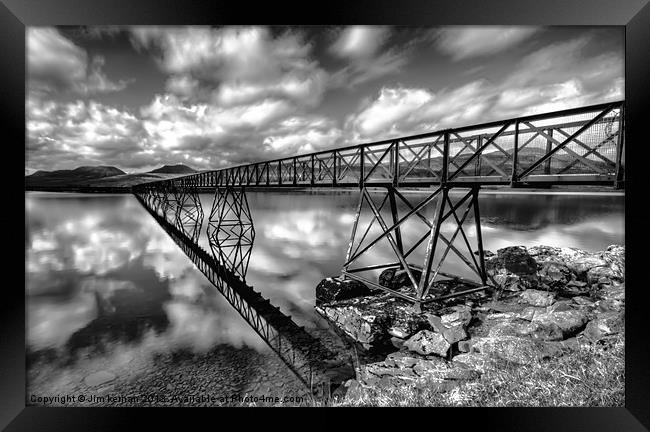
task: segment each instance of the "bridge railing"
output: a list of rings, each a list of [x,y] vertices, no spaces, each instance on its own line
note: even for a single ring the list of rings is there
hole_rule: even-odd
[[[200,187],[233,186],[263,187],[274,186],[393,186],[420,187],[448,183],[512,185],[565,183],[619,185],[623,183],[624,103],[620,101],[487,123],[370,143],[193,174],[168,181],[176,183],[190,182]]]

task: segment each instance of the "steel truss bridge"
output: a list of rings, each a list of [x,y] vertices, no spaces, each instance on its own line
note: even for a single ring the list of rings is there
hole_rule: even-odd
[[[246,240],[253,227],[244,190],[274,187],[302,187],[359,188],[360,195],[349,244],[340,278],[357,280],[413,303],[417,311],[424,304],[481,290],[496,285],[486,271],[478,200],[481,187],[499,185],[513,187],[541,188],[553,185],[586,185],[624,188],[624,102],[615,102],[438,131],[210,171],[138,185],[132,189],[150,211],[173,212],[174,225],[182,232],[204,218],[197,193],[213,192],[215,196],[209,224],[214,228],[208,234],[215,242],[225,246]],[[384,286],[369,278],[368,273],[393,267],[406,277],[406,288],[396,289]],[[445,271],[444,265],[451,253],[467,266],[475,278],[461,278]],[[394,254],[394,260],[387,263],[366,263],[369,251],[379,243]],[[441,280],[461,281],[464,289],[444,292],[441,288]],[[251,256],[249,251],[235,258],[221,257],[239,266]],[[419,232],[415,240],[402,234],[406,228]],[[454,225],[453,234],[443,232],[443,222]],[[407,188],[421,189],[424,194],[405,194]]]

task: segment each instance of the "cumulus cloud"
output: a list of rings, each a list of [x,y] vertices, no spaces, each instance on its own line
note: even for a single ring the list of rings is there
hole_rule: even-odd
[[[29,91],[27,102],[27,173],[35,169],[60,169],[85,165],[110,164],[126,170],[150,169],[165,163],[184,163],[199,169],[210,169],[288,156],[339,146],[558,109],[623,98],[624,85],[622,52],[594,49],[594,33],[547,45],[510,62],[507,74],[492,79],[478,78],[484,69],[475,69],[466,83],[436,89],[418,85],[416,79],[404,79],[409,85],[385,85],[358,103],[348,91],[340,91],[329,100],[324,93],[334,87],[353,86],[403,69],[409,51],[430,40],[421,38],[421,32],[411,32],[412,38],[404,44],[405,34],[387,27],[355,26],[336,30],[323,51],[314,50],[307,32],[297,28],[281,32],[262,27],[136,27],[127,29],[134,45],[145,55],[153,55],[160,70],[167,75],[162,89],[138,108],[116,108],[94,101],[51,97],[31,90],[46,82],[45,89],[67,89],[80,94],[118,89],[102,72],[105,59],[97,56],[89,61],[85,51],[51,28],[34,29],[31,37]],[[455,58],[466,58],[507,49],[531,36],[534,28],[462,28],[446,28],[435,37],[440,47],[456,44]],[[344,64],[332,73],[325,70],[313,51]],[[476,40],[481,52],[463,48],[465,44]],[[347,107],[351,111],[334,113],[333,107]]]
[[[188,155],[187,160],[196,166],[208,168],[279,157],[335,145],[341,133],[333,121],[317,116],[294,115],[291,104],[282,100],[265,99],[258,103],[224,108],[217,105],[201,104],[186,104],[173,95],[158,95],[152,103],[141,110],[143,124],[148,136],[147,140],[161,150]]]
[[[438,48],[443,52],[451,56],[456,60],[460,60],[473,57],[487,56],[505,50],[518,44],[531,36],[540,29],[534,27],[514,26],[516,27],[501,26],[455,26],[453,27],[446,27],[436,31],[434,37]]]
[[[334,42],[330,47],[330,51],[337,57],[343,59],[347,62],[346,66],[332,74],[331,83],[334,87],[341,86],[353,87],[364,82],[370,81],[383,76],[399,72],[407,62],[407,51],[403,46],[399,51],[395,48],[381,50],[391,36],[391,31],[388,27],[378,26],[351,26],[341,30]]]
[[[623,95],[623,64],[622,53],[607,52],[590,57],[583,55],[582,50],[590,40],[583,37],[544,47],[523,58],[512,73],[499,82],[477,80],[453,89],[444,89],[436,92],[427,88],[383,87],[373,99],[366,101],[357,112],[347,117],[346,130],[350,141],[372,140],[488,121],[543,112],[551,111],[621,99]]]
[[[142,49],[156,50],[158,62],[162,70],[172,76],[168,84],[168,89],[177,95],[188,97],[193,96],[195,101],[209,101],[225,106],[247,104],[267,98],[286,99],[298,105],[314,106],[319,102],[325,87],[327,75],[317,62],[310,59],[311,47],[297,30],[274,36],[269,29],[262,27],[225,27],[221,28],[199,27],[135,27],[131,29],[133,43]]]
[[[131,81],[121,80],[116,83],[108,79],[102,71],[104,63],[104,57],[96,56],[89,61],[87,52],[59,33],[55,28],[47,27],[29,27],[26,34],[27,46],[27,63],[28,85],[31,92],[42,94],[61,92],[69,92],[86,95],[119,91],[123,90]]]
[[[27,149],[27,162],[31,168],[50,169],[52,160],[63,160],[67,162],[62,168],[73,168],[80,165],[100,165],[109,162],[123,166],[130,166],[129,161],[143,150],[142,143],[144,136],[144,130],[140,121],[134,114],[95,102],[78,100],[74,102],[43,101],[37,98],[28,97],[26,111],[28,144]]]

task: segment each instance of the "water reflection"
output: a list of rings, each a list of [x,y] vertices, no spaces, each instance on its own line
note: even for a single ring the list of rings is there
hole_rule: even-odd
[[[82,354],[105,360],[131,351],[145,357],[181,349],[202,353],[221,344],[267,352],[266,343],[216,290],[143,207],[130,195],[104,196],[65,194],[27,193],[26,276],[27,348],[29,356],[46,355],[55,360],[68,361]],[[358,197],[356,192],[319,193],[249,192],[250,217],[255,219],[255,238],[246,275],[246,284],[253,286],[299,326],[320,330],[323,324],[313,310],[315,286],[322,278],[339,274],[345,256]],[[486,249],[494,250],[511,244],[569,246],[595,251],[615,243],[624,243],[624,213],[622,196],[486,195],[480,197],[484,245]],[[373,248],[364,259],[367,265],[392,260],[391,249]],[[211,251],[208,222],[197,230],[198,245]],[[401,235],[414,242],[420,231],[405,225]],[[201,194],[198,198],[202,207],[211,208],[213,195]],[[462,275],[464,263],[456,263],[459,267],[450,271]],[[442,226],[443,232],[453,232],[454,225]]]

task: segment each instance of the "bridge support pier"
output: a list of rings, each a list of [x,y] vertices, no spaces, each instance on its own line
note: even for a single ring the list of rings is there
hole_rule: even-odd
[[[486,271],[480,218],[479,197],[480,186],[464,187],[454,187],[443,185],[426,194],[405,192],[391,186],[372,191],[367,187],[360,188],[360,195],[349,244],[341,274],[341,278],[357,280],[372,288],[377,288],[413,303],[416,310],[420,310],[423,304],[471,293],[488,288],[488,275]],[[375,280],[378,270],[394,269],[393,282],[380,284]],[[456,272],[465,270],[472,279],[448,272],[446,267],[450,267]],[[392,258],[388,263],[377,264],[377,260],[388,254]]]
[[[217,187],[215,193],[207,229],[207,235],[214,258],[222,262],[245,281],[245,277],[250,259],[255,233],[252,217],[245,191],[243,187]]]

